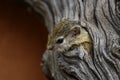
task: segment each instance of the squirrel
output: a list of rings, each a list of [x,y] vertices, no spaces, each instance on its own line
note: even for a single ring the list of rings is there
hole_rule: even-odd
[[[54,52],[52,51],[57,51],[58,53],[61,52],[59,53],[69,52],[71,49],[71,51],[81,46],[88,52],[88,55],[90,55],[89,52],[90,54],[92,44],[91,37],[90,38],[89,34],[85,28],[81,25],[80,24],[80,23],[76,21],[64,20],[63,21],[59,21],[61,22],[57,24],[56,25],[53,31],[49,34],[48,38],[47,49],[43,56],[42,63],[41,65],[45,74],[49,79],[50,80],[54,80],[51,73],[51,68],[47,66],[52,63],[47,62],[49,61],[50,53]]]
[[[80,23],[76,21],[64,20],[59,23],[57,24],[56,25],[53,31],[49,34],[48,38],[47,49],[50,50],[61,52],[65,52],[66,51],[71,50],[81,45],[83,46],[86,51],[90,52],[92,43],[92,41],[89,35],[89,34],[84,27],[83,28],[81,24],[80,26]]]

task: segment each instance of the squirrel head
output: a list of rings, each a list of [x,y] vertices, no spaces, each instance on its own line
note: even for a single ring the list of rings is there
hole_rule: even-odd
[[[79,23],[75,21],[64,20],[62,21],[56,25],[53,31],[49,34],[47,48],[49,50],[57,51],[62,52],[73,49],[76,47],[77,47],[82,44],[87,43],[91,43],[91,40],[88,33]]]

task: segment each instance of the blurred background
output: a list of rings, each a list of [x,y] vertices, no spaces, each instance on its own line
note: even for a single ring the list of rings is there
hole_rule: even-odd
[[[48,33],[44,25],[43,20],[40,16],[35,16],[35,14],[28,9],[25,8],[19,4],[17,4],[15,0],[1,0],[0,3],[0,80],[46,80],[45,77],[42,72],[40,65],[42,55],[46,47],[47,39],[47,35]]]

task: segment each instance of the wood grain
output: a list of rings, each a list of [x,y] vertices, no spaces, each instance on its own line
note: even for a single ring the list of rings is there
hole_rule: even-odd
[[[66,19],[67,19],[74,22],[74,21],[79,22],[79,24],[83,26],[87,31],[92,40],[92,46],[91,53],[90,53],[92,58],[90,58],[86,52],[85,52],[81,46],[78,50],[74,49],[71,51],[67,50],[59,54],[59,52],[51,51],[50,52],[47,48],[45,53],[43,59],[43,67],[44,71],[48,77],[52,80],[120,80],[120,0],[25,0],[31,7],[33,10],[44,17],[45,23],[48,30],[50,32],[54,31],[55,27],[60,27],[58,26],[54,26],[57,24]],[[71,54],[67,56],[63,55],[67,53]],[[67,32],[67,29],[62,31]],[[71,57],[67,57],[71,55],[73,55]],[[82,53],[83,54],[85,55],[83,57]]]

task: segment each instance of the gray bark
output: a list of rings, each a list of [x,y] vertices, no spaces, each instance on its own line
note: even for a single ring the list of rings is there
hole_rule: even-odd
[[[55,53],[50,51],[46,51],[43,57],[43,69],[48,78],[52,80],[120,80],[120,1],[118,0],[26,0],[27,3],[31,6],[34,11],[43,16],[47,28],[50,33],[54,28],[54,26],[62,20],[66,19],[70,19],[72,21],[80,21],[82,25],[84,25],[89,33],[92,39],[93,44],[92,47],[92,59],[88,58],[87,54],[81,49],[79,49],[71,51],[65,53],[66,55],[58,54]],[[84,56],[80,56],[83,52]],[[67,55],[67,54],[68,53],[72,55]],[[77,54],[72,54],[74,53],[79,53]]]

